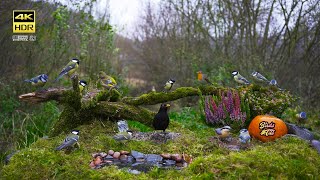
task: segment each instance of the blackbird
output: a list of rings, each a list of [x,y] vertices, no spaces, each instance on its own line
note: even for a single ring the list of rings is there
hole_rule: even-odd
[[[153,123],[153,126],[155,130],[163,130],[164,133],[167,128],[169,124],[169,117],[167,111],[170,106],[170,104],[166,104],[164,103],[162,104],[161,104],[160,108],[157,114],[155,115]]]

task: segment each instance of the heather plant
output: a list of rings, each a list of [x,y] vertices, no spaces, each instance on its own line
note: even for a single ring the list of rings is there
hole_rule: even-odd
[[[206,120],[206,123],[216,125],[214,124],[230,125],[237,129],[243,127],[248,124],[246,120],[250,118],[249,106],[244,99],[240,98],[239,93],[235,91],[228,90],[225,94],[225,92],[221,92],[219,96],[209,96],[205,97],[205,108],[204,108]]]

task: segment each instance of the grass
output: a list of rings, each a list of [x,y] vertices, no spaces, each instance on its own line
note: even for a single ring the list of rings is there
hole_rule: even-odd
[[[80,148],[68,154],[61,151],[55,151],[54,148],[59,145],[66,135],[62,134],[52,139],[39,139],[27,148],[22,149],[20,153],[14,155],[9,165],[5,166],[1,173],[0,178],[7,179],[120,179],[315,179],[319,178],[320,170],[320,157],[315,149],[311,148],[308,143],[302,140],[294,138],[284,138],[268,143],[261,143],[253,140],[254,146],[249,150],[238,152],[232,152],[226,149],[221,148],[207,139],[215,135],[213,128],[206,125],[197,111],[189,108],[184,108],[180,113],[170,112],[171,122],[168,131],[182,133],[181,137],[173,141],[169,141],[164,144],[158,144],[147,141],[138,141],[132,140],[128,142],[124,143],[113,140],[112,136],[117,129],[116,124],[107,124],[104,128],[101,124],[101,121],[98,120],[89,125],[84,125],[79,127],[80,133]],[[113,166],[107,167],[97,170],[90,169],[89,164],[91,160],[91,154],[97,152],[107,152],[110,148],[116,151],[123,150],[136,150],[145,153],[185,153],[194,156],[194,162],[182,170],[166,170],[155,168],[149,172],[138,175],[134,175]],[[151,129],[139,123],[130,120],[128,123],[131,129],[142,131],[151,131]],[[237,136],[236,132],[233,136]]]
[[[17,98],[16,98],[20,92],[15,91],[12,84],[5,84],[0,82],[0,95],[1,99],[0,104],[0,159],[0,169],[1,169],[4,158],[13,151],[23,148],[27,147],[34,142],[40,137],[42,137],[48,133],[53,124],[57,119],[60,113],[60,111],[57,106],[55,102],[50,102],[44,103],[40,105],[34,105],[31,107],[24,103],[19,102]]]
[[[0,164],[0,179],[316,179],[320,178],[320,155],[305,141],[293,138],[280,139],[274,142],[264,143],[253,141],[254,146],[249,150],[238,152],[232,152],[217,145],[208,139],[215,135],[214,128],[205,123],[204,115],[194,108],[182,108],[180,112],[169,112],[171,121],[168,131],[182,133],[178,139],[162,144],[146,141],[130,141],[125,143],[117,142],[111,137],[117,132],[116,123],[103,123],[98,119],[91,124],[78,127],[81,131],[80,138],[80,148],[68,154],[61,151],[57,152],[53,149],[64,139],[65,133],[53,138],[41,138],[49,132],[53,123],[57,120],[60,113],[56,103],[50,102],[39,105],[34,105],[30,108],[24,104],[22,104],[15,98],[18,93],[0,83],[1,88],[0,115],[1,120],[0,127],[0,143],[7,143],[8,148],[0,151],[0,159],[3,160],[8,153],[15,149],[20,149],[20,152],[13,156],[9,165]],[[181,171],[173,170],[166,170],[155,168],[149,172],[138,175],[134,175],[113,166],[107,167],[97,170],[93,170],[88,166],[91,160],[91,154],[97,152],[105,152],[109,150],[134,150],[146,153],[185,153],[193,156],[195,161]],[[305,125],[314,131],[318,139],[320,130],[320,123],[317,115],[319,111],[312,113],[308,113],[308,120]],[[153,131],[153,129],[138,122],[128,120],[130,129],[143,132]],[[294,116],[298,109],[288,109],[282,117],[285,121],[296,123]],[[236,137],[237,132],[233,132]]]

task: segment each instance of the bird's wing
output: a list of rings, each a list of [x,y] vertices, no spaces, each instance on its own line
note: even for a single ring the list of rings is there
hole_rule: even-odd
[[[76,63],[72,62],[69,62],[62,70],[59,75],[56,79],[55,81],[56,81],[62,77],[70,71],[70,70],[75,68],[76,67]]]
[[[270,81],[266,79],[263,75],[259,74],[257,74],[257,77],[265,81],[269,82]]]
[[[73,137],[71,138],[66,138],[64,142],[59,146],[55,149],[58,150],[60,150],[69,146],[71,146],[77,142],[79,140],[77,138]]]
[[[31,82],[36,83],[39,81],[39,77],[38,76],[33,78],[25,80],[23,81],[27,82]]]
[[[237,80],[244,81],[246,83],[250,83],[247,79],[242,76],[239,75],[237,78],[239,79]]]

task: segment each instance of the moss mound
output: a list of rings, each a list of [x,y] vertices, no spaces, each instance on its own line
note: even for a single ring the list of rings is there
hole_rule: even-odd
[[[54,148],[59,145],[64,138],[66,134],[62,134],[53,138],[45,139],[40,139],[29,147],[22,150],[13,156],[9,165],[4,166],[0,176],[0,178],[7,179],[120,179],[210,179],[214,178],[233,179],[243,178],[247,179],[268,178],[281,178],[314,179],[319,178],[320,170],[320,157],[314,149],[305,141],[293,138],[280,139],[274,142],[264,143],[253,141],[253,147],[247,151],[233,152],[219,147],[215,144],[209,141],[209,137],[214,136],[214,130],[203,123],[198,116],[184,115],[195,119],[187,118],[183,118],[184,116],[177,113],[172,113],[169,131],[181,133],[181,136],[176,140],[168,142],[164,144],[158,144],[151,142],[139,141],[117,142],[111,138],[117,131],[115,124],[103,124],[98,119],[89,125],[83,125],[77,128],[80,130],[80,148],[75,150],[68,154],[63,151],[55,151]],[[124,150],[130,151],[134,150],[146,153],[153,153],[157,154],[165,152],[170,153],[182,153],[191,154],[195,159],[188,167],[181,170],[167,170],[155,168],[148,172],[135,175],[113,166],[105,167],[95,171],[88,166],[92,159],[91,154],[97,152],[105,152],[110,149],[117,151]],[[150,128],[134,121],[129,121],[129,125],[133,130],[146,131],[150,131]],[[235,131],[234,136],[239,135]]]

